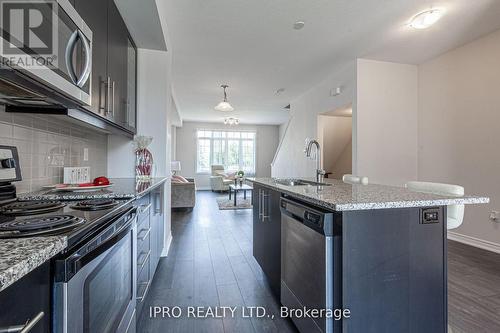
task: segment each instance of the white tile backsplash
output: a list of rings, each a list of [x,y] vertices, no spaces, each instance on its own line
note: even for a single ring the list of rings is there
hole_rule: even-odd
[[[21,169],[23,181],[15,183],[18,193],[28,192],[38,190],[44,185],[59,183],[63,182],[63,167],[70,167],[89,166],[91,170],[91,178],[107,174],[107,136],[101,133],[55,117],[50,117],[42,115],[6,113],[0,105],[0,145],[9,145],[18,147]],[[84,148],[88,148],[88,161],[83,161]]]

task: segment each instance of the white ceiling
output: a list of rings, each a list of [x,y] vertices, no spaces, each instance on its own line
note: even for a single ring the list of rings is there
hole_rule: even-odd
[[[221,83],[228,83],[228,99],[235,109],[230,116],[239,118],[242,123],[277,124],[285,122],[289,113],[283,108],[293,99],[322,80],[335,68],[358,57],[414,64],[418,64],[487,33],[500,28],[500,0],[459,0],[437,1],[412,0],[192,0],[167,0],[166,13],[173,57],[173,81],[178,107],[184,121],[221,121],[225,115],[212,109],[222,98]],[[446,15],[428,30],[415,30],[408,27],[407,23],[411,17],[431,7],[446,9]],[[306,21],[303,30],[294,30],[291,25],[298,20]],[[278,95],[274,94],[278,88],[286,88],[285,92]]]

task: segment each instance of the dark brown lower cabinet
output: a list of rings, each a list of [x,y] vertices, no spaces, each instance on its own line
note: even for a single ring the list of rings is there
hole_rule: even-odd
[[[253,192],[253,254],[266,276],[269,284],[275,296],[279,299],[280,295],[281,263],[281,220],[280,203],[281,193],[277,191],[255,184]]]
[[[37,321],[29,332],[32,333],[46,333],[51,332],[51,286],[50,263],[46,262],[28,274],[12,285],[0,292],[0,332],[4,332],[8,327],[17,326],[23,326]]]

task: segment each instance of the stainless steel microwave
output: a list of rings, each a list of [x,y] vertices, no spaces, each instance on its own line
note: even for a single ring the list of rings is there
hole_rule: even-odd
[[[59,105],[66,108],[91,105],[92,39],[92,32],[68,0],[24,1],[1,1],[2,19],[0,41],[0,103],[11,105],[28,106],[46,106]]]

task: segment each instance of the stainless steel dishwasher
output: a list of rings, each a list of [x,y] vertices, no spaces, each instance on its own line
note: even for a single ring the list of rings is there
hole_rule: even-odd
[[[341,223],[335,223],[335,214],[316,207],[283,197],[280,202],[281,212],[281,304],[289,309],[333,309],[341,307],[341,236]],[[335,321],[331,318],[301,318],[290,316],[301,333],[320,332],[339,332],[341,328],[341,321]]]

